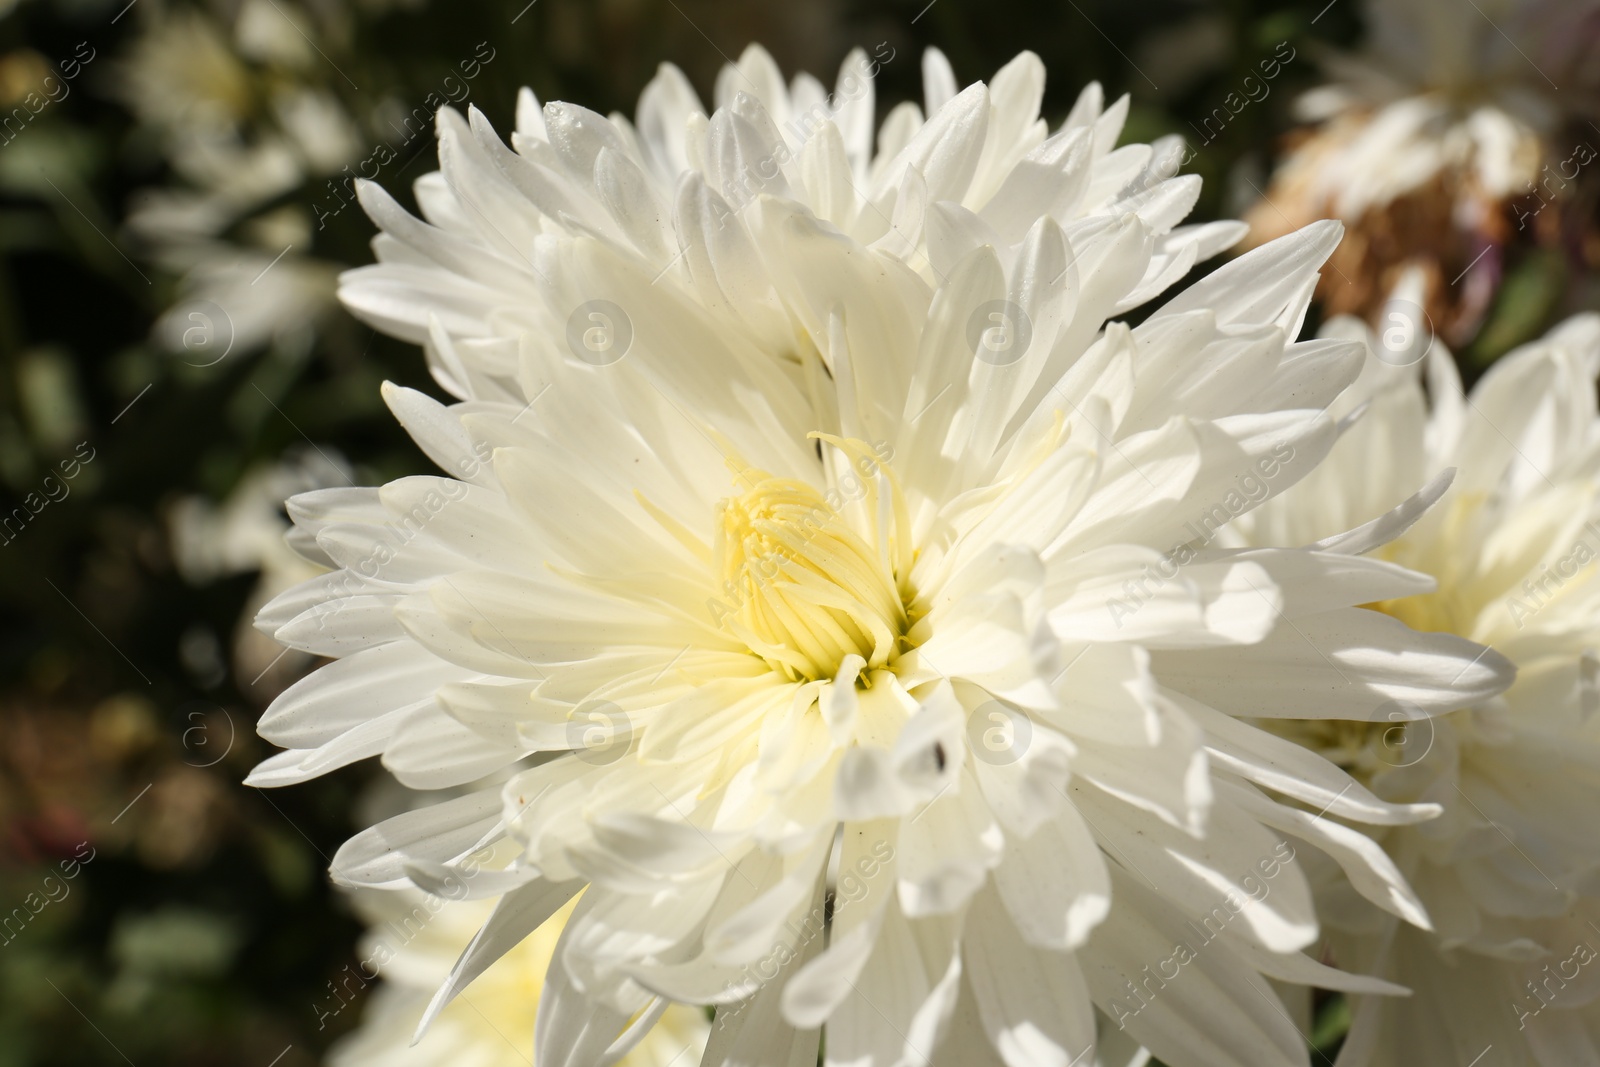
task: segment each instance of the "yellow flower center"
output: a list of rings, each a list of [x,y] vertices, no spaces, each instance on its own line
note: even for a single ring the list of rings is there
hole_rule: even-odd
[[[1482,508],[1488,500],[1483,492],[1460,493],[1450,497],[1441,506],[1440,522],[1430,536],[1417,543],[1407,536],[1380,549],[1379,557],[1432,575],[1439,585],[1436,591],[1364,605],[1391,616],[1417,631],[1449,633],[1472,638],[1487,597],[1476,573],[1476,563],[1484,556]]]
[[[1448,633],[1461,633],[1462,625],[1459,619],[1459,607],[1452,596],[1442,590],[1434,593],[1419,594],[1408,597],[1372,603],[1364,606],[1391,616],[1417,631]]]
[[[1483,554],[1480,511],[1487,499],[1484,493],[1460,493],[1444,502],[1437,526],[1424,538],[1403,537],[1379,549],[1378,557],[1433,575],[1439,585],[1435,591],[1365,604],[1365,608],[1386,614],[1415,630],[1473,637],[1484,597],[1476,587],[1473,567]],[[1434,726],[1419,711],[1397,701],[1390,707],[1377,709],[1381,716],[1371,721],[1275,720],[1272,729],[1317,751],[1367,785],[1383,769],[1409,766],[1422,758],[1431,746]]]
[[[741,480],[752,488],[720,503],[713,565],[726,598],[722,623],[755,653],[791,680],[833,679],[846,657],[854,653],[866,661],[863,670],[887,666],[909,624],[896,551],[889,538],[878,537],[876,545],[858,533],[822,493],[808,483],[749,471]]]

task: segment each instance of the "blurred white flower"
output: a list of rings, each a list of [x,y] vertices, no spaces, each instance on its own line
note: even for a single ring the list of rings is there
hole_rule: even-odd
[[[458,788],[503,771],[510,781],[380,823],[340,849],[334,876],[354,886],[431,888],[457,878],[501,902],[445,985],[440,1004],[588,884],[560,940],[540,998],[535,1059],[543,1067],[597,1063],[629,1046],[633,1024],[674,1001],[718,1006],[707,1061],[813,1063],[825,1027],[827,1064],[1002,1060],[1013,1067],[1088,1062],[1098,1009],[1171,1064],[1304,1063],[1305,1047],[1269,980],[1379,993],[1395,987],[1328,969],[1300,953],[1318,933],[1297,850],[1324,849],[1380,907],[1425,922],[1413,895],[1371,840],[1322,815],[1380,824],[1416,822],[1437,807],[1386,804],[1327,763],[1242,718],[1364,719],[1401,697],[1435,713],[1492,697],[1510,678],[1502,658],[1459,637],[1418,633],[1360,604],[1422,591],[1422,576],[1342,552],[1216,549],[1215,530],[1314,467],[1337,437],[1325,407],[1360,369],[1360,345],[1293,341],[1339,227],[1323,223],[1239,259],[1169,301],[1135,330],[1106,319],[1159,293],[1236,227],[1176,228],[1198,192],[1195,178],[1170,178],[1175,152],[1113,147],[1126,109],[1089,89],[1053,136],[1037,116],[1045,72],[1030,54],[961,93],[936,52],[924,63],[931,116],[897,107],[872,142],[870,83],[786,86],[755,49],[719,81],[719,110],[708,118],[670,68],[644,93],[637,129],[568,104],[524,105],[511,152],[477,115],[440,114],[441,172],[417,183],[422,222],[367,185],[380,263],[346,276],[348,304],[386,330],[427,343],[436,377],[465,401],[450,408],[393,386],[384,395],[423,451],[450,475],[297,496],[290,515],[332,570],[264,608],[259,624],[292,648],[338,658],[275,701],[259,730],[287,750],[256,768],[253,785],[284,786],[375,754],[411,788]],[[474,854],[510,845],[515,863],[479,871]]]
[[[232,351],[248,352],[278,337],[307,333],[334,304],[336,266],[314,256],[312,214],[306,205],[279,201],[308,182],[336,174],[366,148],[357,121],[333,91],[317,82],[321,67],[306,67],[302,53],[313,54],[299,26],[304,14],[271,0],[252,0],[227,17],[189,8],[158,7],[139,12],[141,29],[117,66],[116,88],[179,179],[136,196],[126,224],[154,262],[181,278],[182,297],[157,324],[156,337],[175,352],[201,356],[188,342],[192,313],[208,304],[222,310]]]
[[[162,6],[158,13],[143,17],[140,31],[116,65],[116,83],[119,93],[141,120],[171,136],[181,136],[188,130],[234,129],[245,121],[254,105],[251,72],[232,49],[226,31],[212,18],[199,9]]]
[[[283,499],[297,493],[352,483],[351,473],[342,457],[323,448],[292,452],[279,462],[252,468],[220,505],[196,495],[178,500],[170,512],[169,523],[173,560],[180,574],[192,584],[202,585],[237,574],[259,572],[259,580],[245,603],[234,639],[233,665],[242,689],[270,695],[281,690],[285,681],[298,676],[312,658],[293,651],[286,655],[251,624],[258,609],[281,593],[326,570],[295,550],[286,539],[291,527],[283,508]],[[275,675],[253,690],[250,684],[271,667]]]
[[[1425,302],[1444,333],[1469,336],[1493,293],[1501,265],[1497,249],[1512,239],[1544,201],[1569,198],[1579,171],[1600,154],[1600,136],[1579,119],[1600,118],[1600,4],[1592,0],[1483,0],[1464,6],[1456,0],[1370,0],[1364,5],[1369,37],[1360,55],[1330,57],[1331,83],[1303,96],[1298,105],[1300,119],[1317,125],[1293,147],[1250,217],[1256,241],[1266,241],[1322,217],[1341,218],[1352,228],[1350,239],[1333,260],[1342,273],[1325,281],[1322,296],[1334,313],[1375,311],[1406,266],[1421,265],[1429,271]],[[1461,289],[1450,286],[1469,265],[1475,270]],[[1513,199],[1535,197],[1523,211],[1511,208]],[[1562,141],[1568,121],[1575,124],[1574,141]]]
[[[1449,467],[1459,469],[1439,503],[1374,555],[1435,577],[1437,590],[1371,605],[1420,629],[1459,634],[1498,650],[1518,666],[1517,682],[1502,696],[1426,722],[1403,700],[1392,706],[1387,723],[1285,724],[1287,733],[1343,766],[1389,801],[1439,803],[1445,814],[1435,821],[1382,831],[1379,838],[1429,909],[1434,932],[1407,928],[1364,904],[1336,877],[1319,896],[1338,964],[1375,972],[1414,990],[1410,998],[1358,998],[1340,1067],[1468,1063],[1492,1045],[1494,1062],[1558,1067],[1600,1061],[1600,823],[1589,816],[1600,793],[1600,660],[1600,433],[1594,382],[1600,367],[1600,317],[1586,314],[1500,360],[1466,397],[1449,354],[1426,336],[1375,338],[1364,375],[1335,408],[1343,414],[1367,406],[1324,464],[1296,487],[1239,521],[1240,531],[1257,544],[1306,543],[1381,515],[1428,478],[1437,492]],[[1358,337],[1364,328],[1344,319],[1333,332]],[[1395,306],[1414,308],[1415,285]]]

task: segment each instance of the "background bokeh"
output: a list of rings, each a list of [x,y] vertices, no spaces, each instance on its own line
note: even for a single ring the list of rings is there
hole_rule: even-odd
[[[357,919],[324,877],[327,861],[370,799],[371,766],[353,766],[303,786],[267,793],[238,784],[269,748],[253,736],[260,709],[312,664],[249,630],[248,615],[270,594],[307,575],[281,544],[283,496],[320,485],[371,484],[425,468],[378,398],[383,379],[431,389],[419,351],[377,335],[339,310],[332,294],[337,270],[368,261],[371,229],[341,179],[364,172],[408,202],[410,183],[433,166],[433,133],[418,119],[444,100],[479,106],[499,130],[510,128],[518,89],[626,113],[660,61],[679,63],[707,99],[717,70],[753,40],[765,43],[786,71],[811,70],[829,83],[850,46],[893,50],[877,81],[878,105],[920,95],[919,53],[942,47],[964,81],[988,76],[1022,47],[1039,52],[1052,77],[1045,112],[1058,119],[1087,80],[1133,97],[1126,140],[1184,134],[1206,188],[1193,222],[1243,214],[1257,198],[1287,130],[1293,96],[1317,81],[1321,50],[1348,45],[1361,31],[1357,2],[1106,0],[822,0],[790,4],[695,0],[246,0],[188,4],[155,0],[0,0],[0,769],[0,1065],[311,1065],[356,1022],[366,990],[336,984],[356,958]],[[1513,256],[1500,298],[1463,354],[1469,372],[1550,324],[1574,300],[1559,255]],[[1204,118],[1283,45],[1293,54],[1269,88],[1209,140]]]

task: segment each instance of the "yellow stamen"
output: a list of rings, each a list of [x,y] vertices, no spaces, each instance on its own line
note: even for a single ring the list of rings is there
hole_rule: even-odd
[[[885,552],[858,533],[815,487],[803,482],[745,469],[739,483],[751,487],[741,495],[721,502],[712,565],[732,606],[722,623],[756,654],[793,681],[833,678],[845,657],[853,653],[865,658],[868,670],[885,666],[897,650],[908,623],[902,587],[905,579],[896,564],[910,559],[905,544],[894,544]],[[829,441],[849,455],[862,443]]]

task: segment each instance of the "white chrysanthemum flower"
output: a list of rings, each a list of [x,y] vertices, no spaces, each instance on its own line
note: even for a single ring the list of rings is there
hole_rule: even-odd
[[[1600,634],[1600,424],[1594,382],[1600,367],[1600,317],[1573,318],[1546,337],[1501,359],[1467,397],[1441,343],[1427,355],[1426,394],[1416,369],[1374,358],[1340,406],[1370,405],[1322,466],[1293,489],[1240,521],[1243,531],[1261,543],[1306,542],[1383,512],[1425,478],[1440,490],[1448,467],[1460,469],[1441,501],[1402,536],[1373,554],[1436,577],[1438,591],[1374,606],[1423,630],[1458,633],[1502,652],[1519,667],[1517,682],[1503,696],[1424,723],[1402,702],[1390,710],[1390,724],[1293,724],[1288,732],[1342,765],[1391,801],[1439,803],[1441,819],[1385,832],[1380,839],[1425,902],[1436,929],[1431,933],[1399,925],[1350,897],[1349,886],[1335,883],[1324,899],[1336,957],[1343,966],[1371,969],[1414,990],[1410,999],[1372,998],[1358,1002],[1341,1066],[1469,1063],[1492,1045],[1495,1063],[1557,1067],[1600,1060],[1600,890],[1600,825],[1588,816],[1600,787],[1600,736],[1597,647]],[[1401,364],[1415,357],[1420,345],[1395,345]]]
[[[1428,303],[1441,327],[1470,331],[1494,290],[1502,265],[1493,251],[1524,230],[1547,203],[1570,199],[1577,175],[1596,157],[1591,129],[1578,121],[1573,141],[1560,140],[1565,122],[1599,118],[1600,3],[1588,0],[1484,0],[1465,7],[1456,0],[1370,0],[1364,6],[1369,36],[1361,54],[1329,59],[1333,81],[1298,101],[1300,118],[1318,127],[1297,143],[1250,217],[1258,240],[1268,240],[1321,217],[1336,217],[1352,226],[1352,238],[1335,259],[1343,274],[1326,282],[1322,295],[1334,312],[1368,312],[1381,303],[1403,267],[1418,262],[1434,265]],[[1470,265],[1474,276],[1463,289],[1449,286]],[[1527,202],[1515,211],[1508,205],[1519,196]],[[1555,210],[1539,223],[1554,222]]]
[[[442,1011],[422,1039],[413,1045],[412,1037],[435,991],[493,910],[493,901],[451,901],[416,891],[388,892],[365,890],[356,894],[356,903],[369,925],[361,947],[359,981],[378,975],[383,980],[366,1006],[360,1028],[337,1043],[328,1058],[329,1067],[528,1067],[528,1033],[532,1004],[536,1003],[559,936],[574,904],[564,907],[484,971],[471,988]],[[699,1062],[709,1029],[703,1009],[674,1005],[619,1063],[617,1067],[690,1067]]]
[[[510,768],[509,782],[378,824],[339,851],[333,874],[350,885],[431,887],[456,877],[502,900],[435,1000],[440,1005],[586,885],[542,991],[535,1045],[540,1067],[600,1062],[673,1000],[719,1007],[705,1063],[813,1062],[825,1027],[827,1063],[1085,1063],[1095,1040],[1095,1007],[1171,1064],[1305,1063],[1305,1045],[1268,979],[1378,993],[1395,987],[1332,971],[1299,953],[1318,931],[1297,849],[1320,848],[1383,908],[1425,922],[1412,894],[1371,839],[1329,819],[1408,824],[1438,808],[1384,803],[1325,761],[1239,718],[1365,719],[1396,699],[1438,712],[1490,698],[1510,677],[1500,657],[1456,636],[1419,633],[1357,605],[1429,589],[1426,578],[1358,555],[1387,529],[1360,530],[1332,549],[1217,550],[1214,531],[1314,468],[1337,437],[1325,407],[1360,369],[1359,344],[1292,341],[1339,227],[1325,223],[1235,261],[1168,302],[1135,330],[1106,319],[1180,275],[1220,229],[1171,229],[1195,191],[1137,147],[1108,151],[1120,119],[1087,93],[1063,132],[1048,137],[1037,115],[1042,71],[1026,56],[986,86],[952,94],[936,57],[927,124],[892,117],[871,156],[853,114],[820,118],[791,173],[737,206],[718,192],[777,146],[780,90],[758,52],[731,79],[754,85],[710,117],[659,100],[681,77],[669,72],[647,92],[639,131],[563,104],[525,115],[515,154],[447,112],[441,119],[442,174],[418,183],[423,223],[368,187],[382,263],[347,277],[349,303],[397,333],[427,339],[438,377],[469,400],[451,407],[394,387],[385,396],[422,449],[450,474],[292,500],[300,546],[336,570],[269,605],[259,621],[287,645],[338,658],[276,701],[260,731],[289,750],[258,767],[252,783],[283,786],[372,755],[417,789],[459,787]],[[509,865],[474,858],[510,840],[520,851]]]

